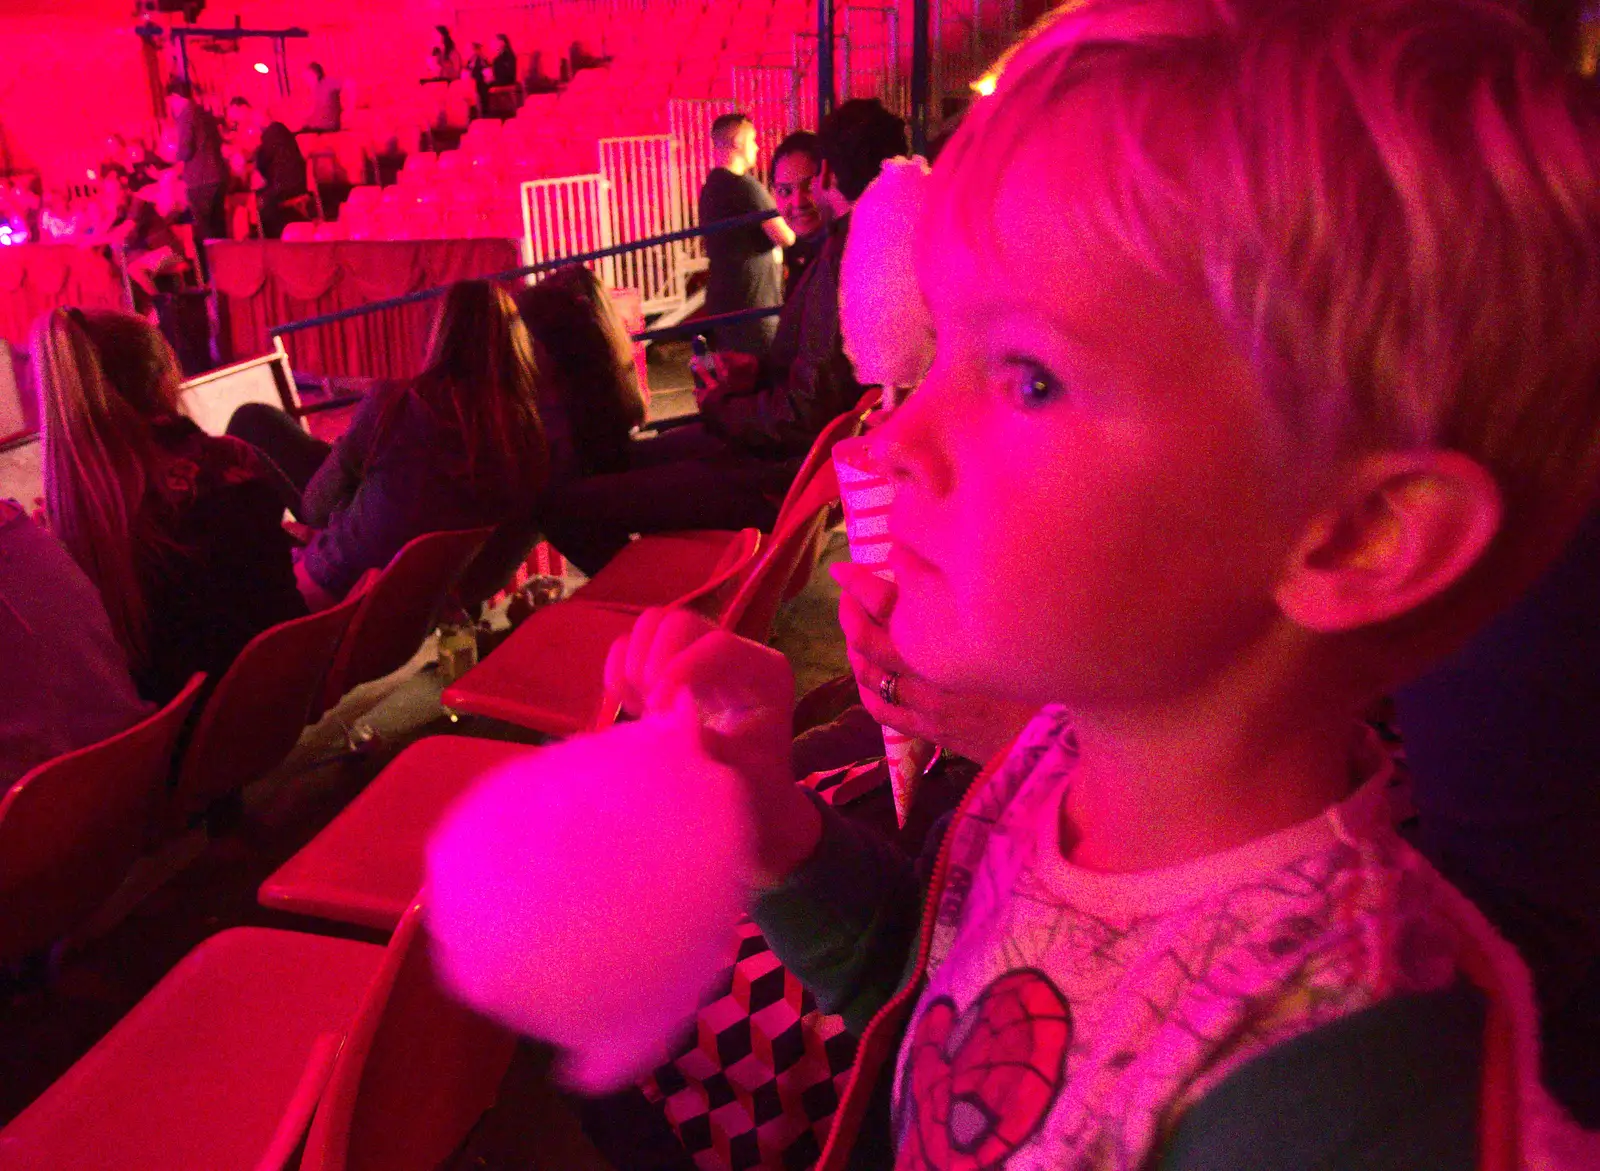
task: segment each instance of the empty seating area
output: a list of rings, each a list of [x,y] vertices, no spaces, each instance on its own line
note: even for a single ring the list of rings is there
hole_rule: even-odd
[[[510,117],[472,117],[477,91],[469,79],[429,87],[394,80],[352,89],[357,103],[346,119],[350,131],[364,140],[369,158],[405,156],[392,185],[358,184],[334,220],[292,226],[285,239],[412,239],[483,236],[518,237],[524,232],[518,200],[522,182],[598,172],[597,144],[601,138],[670,132],[670,102],[725,103],[752,99],[736,83],[737,69],[781,69],[797,93],[804,79],[805,31],[815,19],[807,5],[789,0],[764,0],[735,10],[685,3],[633,12],[618,10],[597,37],[604,63],[574,70],[555,92],[520,94]],[[769,144],[812,113],[810,101],[785,101],[778,123],[762,125]],[[571,24],[574,45],[585,45],[585,22]],[[550,32],[547,39],[566,41],[561,32]],[[353,177],[358,173],[346,165],[340,173]],[[681,166],[690,144],[682,143]]]

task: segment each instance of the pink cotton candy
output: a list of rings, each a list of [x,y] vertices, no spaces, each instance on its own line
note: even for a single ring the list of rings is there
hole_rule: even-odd
[[[453,807],[429,843],[427,908],[436,966],[445,985],[475,1009],[522,1033],[562,1046],[561,1079],[575,1088],[596,1093],[623,1088],[664,1058],[667,1047],[691,1019],[710,983],[730,961],[734,925],[748,898],[754,830],[743,784],[734,772],[705,755],[695,712],[688,705],[550,747],[484,778]]]
[[[923,204],[929,170],[924,159],[890,159],[854,205],[840,276],[840,311],[843,347],[861,384],[912,388],[922,381],[933,361],[935,333],[915,275],[913,243],[915,226]]]

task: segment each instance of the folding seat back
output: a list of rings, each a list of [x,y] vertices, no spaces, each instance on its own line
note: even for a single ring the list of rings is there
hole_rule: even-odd
[[[256,635],[235,658],[204,705],[185,748],[164,813],[168,828],[176,829],[217,800],[265,777],[289,756],[307,724],[320,716],[322,688],[340,643],[363,599],[355,593],[336,607],[274,626]]]
[[[407,543],[373,581],[362,598],[336,654],[324,692],[324,709],[334,707],[343,695],[355,687],[394,672],[406,664],[432,630],[454,584],[490,536],[491,528],[426,533]]]
[[[144,848],[154,804],[169,775],[174,746],[205,679],[197,673],[170,703],[134,726],[100,742],[47,761],[21,777],[0,798],[0,965],[33,954],[55,943],[88,918],[116,890]]]
[[[446,1161],[493,1102],[516,1045],[513,1035],[451,1000],[439,987],[428,956],[420,900],[409,909],[392,938],[378,974],[370,986],[338,1058],[309,1133],[301,1171],[431,1171]]]

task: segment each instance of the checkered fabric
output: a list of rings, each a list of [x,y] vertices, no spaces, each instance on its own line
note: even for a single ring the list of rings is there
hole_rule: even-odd
[[[658,1105],[701,1171],[745,1171],[750,1168],[793,1171],[812,1166],[819,1159],[856,1054],[857,1039],[847,1032],[841,1018],[821,1013],[811,996],[771,953],[757,925],[745,920],[738,926],[735,958],[698,1014],[691,1043],[641,1083],[647,1099]],[[808,778],[807,783],[832,804],[843,804],[886,782],[882,761]]]

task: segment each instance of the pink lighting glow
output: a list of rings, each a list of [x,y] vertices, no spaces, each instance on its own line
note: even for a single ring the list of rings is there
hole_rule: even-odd
[[[255,72],[262,75],[267,75],[270,71],[268,65],[262,62],[256,62],[253,67]]]

